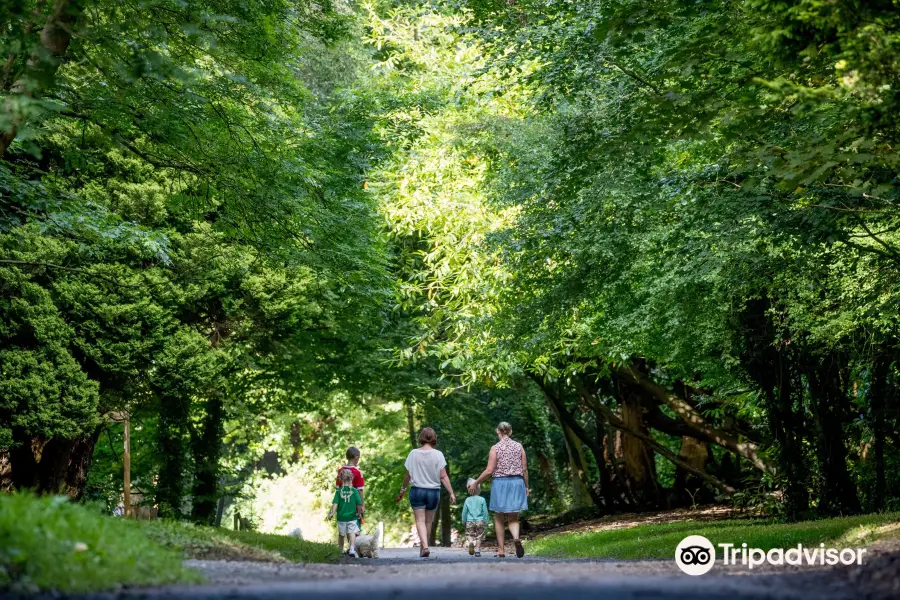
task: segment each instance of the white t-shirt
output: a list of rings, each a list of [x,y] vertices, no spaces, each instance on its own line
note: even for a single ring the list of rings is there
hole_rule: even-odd
[[[410,475],[410,485],[414,487],[429,489],[440,489],[441,485],[440,478],[440,472],[447,464],[442,452],[434,449],[427,450],[421,449],[413,449],[406,459],[405,466]]]

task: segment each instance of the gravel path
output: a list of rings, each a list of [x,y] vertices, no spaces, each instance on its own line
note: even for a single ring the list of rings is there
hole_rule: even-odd
[[[349,589],[355,598],[365,589],[367,600],[413,597],[439,600],[443,598],[540,600],[585,595],[604,598],[781,599],[815,598],[840,600],[862,598],[851,582],[816,570],[792,571],[783,569],[754,571],[717,565],[710,573],[701,577],[683,575],[671,560],[626,561],[541,559],[534,557],[497,559],[489,552],[479,559],[471,557],[463,550],[435,548],[428,560],[419,559],[417,549],[385,549],[379,559],[359,559],[351,563],[332,565],[214,561],[188,561],[189,565],[203,572],[210,583],[203,586],[187,588],[168,588],[159,598],[188,594],[192,597],[275,599],[300,597],[322,599],[345,597]]]
[[[614,560],[563,560],[532,557],[497,559],[487,552],[480,558],[472,558],[462,549],[433,548],[430,559],[419,559],[417,549],[384,549],[379,559],[348,560],[340,564],[306,564],[202,560],[187,560],[187,565],[203,572],[208,582],[201,585],[127,589],[108,594],[96,594],[79,600],[316,600],[520,600],[578,599],[582,598],[648,600],[858,600],[862,599],[895,600],[900,597],[900,551],[888,546],[868,566],[846,569],[774,567],[749,571],[742,567],[725,566],[719,563],[706,575],[693,577],[680,573],[673,560],[618,561]]]

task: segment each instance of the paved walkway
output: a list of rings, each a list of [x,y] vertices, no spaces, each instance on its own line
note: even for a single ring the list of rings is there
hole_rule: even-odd
[[[434,548],[429,559],[419,559],[417,549],[384,549],[379,559],[362,559],[337,565],[208,561],[188,561],[189,565],[201,570],[209,581],[206,585],[134,591],[144,599],[154,600],[197,598],[221,598],[267,600],[303,599],[308,600],[392,600],[396,599],[439,600],[531,600],[596,598],[606,600],[621,598],[651,598],[679,600],[798,600],[803,599],[842,600],[855,599],[860,596],[844,583],[821,572],[756,572],[752,574],[718,565],[708,575],[693,577],[682,574],[671,560],[635,561],[545,559],[534,557],[497,559],[488,551],[480,558],[470,557],[465,550]]]

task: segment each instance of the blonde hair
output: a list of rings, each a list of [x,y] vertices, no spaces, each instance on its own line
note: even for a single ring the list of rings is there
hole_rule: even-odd
[[[512,428],[510,424],[504,421],[499,423],[497,427],[498,432],[503,435],[510,436],[512,432]]]
[[[353,472],[349,469],[343,469],[339,471],[339,476],[342,483],[348,484],[352,484],[354,477]]]
[[[471,486],[476,482],[476,479],[469,477],[466,485],[467,489]],[[481,488],[479,483],[476,487],[475,492],[471,494],[474,495],[480,495]]]

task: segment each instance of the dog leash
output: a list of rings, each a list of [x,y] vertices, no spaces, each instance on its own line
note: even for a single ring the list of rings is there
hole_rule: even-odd
[[[378,517],[374,521],[376,530],[377,532],[377,523],[384,520],[383,517],[383,512],[378,514]],[[365,530],[365,535],[374,535],[370,527]],[[361,520],[363,525],[365,525],[367,521],[365,517]],[[360,526],[361,531],[364,529]]]

